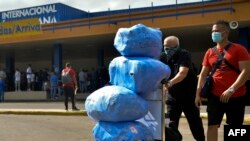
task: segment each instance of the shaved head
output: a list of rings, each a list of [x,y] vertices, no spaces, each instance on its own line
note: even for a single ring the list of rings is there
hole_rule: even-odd
[[[169,36],[165,38],[164,41],[164,47],[172,48],[175,47],[179,46],[179,39],[175,36]]]

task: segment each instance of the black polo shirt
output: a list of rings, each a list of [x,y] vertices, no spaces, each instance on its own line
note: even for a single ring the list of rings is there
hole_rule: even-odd
[[[169,93],[174,97],[194,97],[196,92],[197,82],[197,75],[194,70],[193,64],[191,60],[191,56],[189,52],[187,50],[180,48],[179,48],[174,55],[170,58],[165,54],[165,52],[162,53],[160,59],[161,61],[169,66],[171,70],[171,75],[169,79],[170,81],[179,71],[179,67],[181,66],[188,67],[189,69],[187,76],[184,79],[184,80],[174,85],[170,88],[169,89]]]

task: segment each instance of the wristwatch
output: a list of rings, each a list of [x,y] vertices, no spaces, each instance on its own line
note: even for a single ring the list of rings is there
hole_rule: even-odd
[[[233,94],[234,92],[235,94],[235,89],[232,87],[231,86],[228,90],[229,92]]]

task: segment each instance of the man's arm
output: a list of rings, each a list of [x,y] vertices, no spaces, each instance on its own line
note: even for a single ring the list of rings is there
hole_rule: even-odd
[[[203,66],[201,71],[199,75],[197,86],[196,95],[195,101],[196,107],[198,107],[202,104],[201,101],[200,94],[203,86],[205,82],[205,80],[210,71],[210,68],[206,66]]]
[[[239,63],[239,67],[241,72],[236,80],[232,85],[231,87],[234,87],[236,90],[242,86],[243,86],[250,76],[250,61],[242,61],[240,62]]]
[[[188,67],[181,66],[179,67],[179,71],[175,76],[175,77],[170,80],[169,79],[168,86],[170,87],[180,82],[187,76],[189,69]]]
[[[239,68],[241,72],[234,83],[225,91],[223,93],[220,98],[221,102],[227,103],[229,99],[233,94],[230,90],[231,89],[232,89],[236,90],[242,86],[243,86],[250,76],[250,61],[240,61],[239,64]]]
[[[78,85],[76,75],[77,77],[77,73],[72,69],[71,68],[69,72],[71,77],[71,78],[73,81],[75,88],[76,89],[78,89]]]
[[[200,96],[201,90],[205,82],[205,80],[210,71],[210,68],[206,66],[203,66],[201,71],[199,75],[197,86],[197,91],[196,96]]]

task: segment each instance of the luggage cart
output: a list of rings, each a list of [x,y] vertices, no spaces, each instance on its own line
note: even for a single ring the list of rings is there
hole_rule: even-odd
[[[150,94],[150,97],[144,98],[148,101],[149,105],[149,112],[142,118],[138,120],[148,127],[152,132],[154,135],[154,139],[157,141],[165,141],[165,106],[166,96],[163,84],[159,89],[156,90]],[[166,90],[166,87],[165,88]]]

